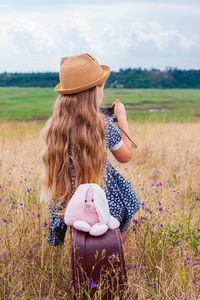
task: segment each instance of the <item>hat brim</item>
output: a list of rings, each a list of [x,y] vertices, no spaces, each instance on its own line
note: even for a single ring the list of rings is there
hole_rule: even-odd
[[[110,73],[110,67],[105,65],[101,65],[101,67],[103,71],[103,76],[97,80],[93,82],[86,84],[88,85],[80,86],[75,88],[67,89],[62,89],[61,83],[58,83],[55,87],[54,89],[57,93],[62,94],[72,94],[86,90],[91,88],[99,84],[101,84],[109,77]]]

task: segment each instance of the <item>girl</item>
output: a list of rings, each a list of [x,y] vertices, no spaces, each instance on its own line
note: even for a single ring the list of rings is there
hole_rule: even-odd
[[[103,90],[106,80],[110,74],[110,67],[99,64],[97,60],[91,55],[85,53],[83,54],[62,58],[60,70],[59,74],[60,82],[54,89],[59,95],[55,103],[52,115],[46,123],[42,131],[42,135],[45,141],[45,148],[43,154],[43,173],[42,180],[41,199],[48,199],[49,205],[51,227],[48,240],[51,246],[63,245],[67,227],[63,221],[64,211],[69,200],[79,185],[85,183],[98,183],[105,190],[109,205],[111,215],[120,220],[120,229],[123,239],[130,224],[131,218],[140,209],[140,204],[136,195],[129,182],[122,177],[107,160],[106,153],[108,148],[117,160],[122,163],[128,162],[131,158],[132,154],[132,148],[129,140],[124,133],[120,131],[114,126],[112,117],[106,117],[100,113],[98,108],[102,103],[104,95]],[[118,121],[120,127],[129,134],[129,130],[124,106],[118,99],[113,103],[114,109],[114,114]]]

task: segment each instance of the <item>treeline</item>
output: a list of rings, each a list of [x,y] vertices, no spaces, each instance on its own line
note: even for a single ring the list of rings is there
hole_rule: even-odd
[[[121,69],[117,72],[112,71],[111,74],[107,80],[105,87],[110,88],[200,88],[200,70],[180,70],[176,68],[168,68],[164,71],[160,71],[159,69],[153,69],[149,70],[140,68],[136,69],[126,68],[128,69]],[[5,72],[0,74],[0,87],[54,87],[59,81],[59,74],[56,72],[30,73],[9,73]]]
[[[59,74],[56,72],[50,72],[38,73],[40,72],[34,73],[9,73],[5,72],[1,74],[0,75],[0,87],[54,87],[59,81]]]

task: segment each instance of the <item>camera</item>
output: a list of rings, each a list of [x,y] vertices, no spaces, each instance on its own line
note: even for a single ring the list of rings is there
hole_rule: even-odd
[[[109,117],[113,117],[113,121],[116,122],[117,122],[117,118],[114,117],[114,107],[99,107],[100,112],[104,114],[105,116]]]

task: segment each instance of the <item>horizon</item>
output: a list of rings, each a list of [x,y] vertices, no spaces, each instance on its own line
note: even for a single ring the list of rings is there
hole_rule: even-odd
[[[154,71],[167,72],[171,70],[172,71],[176,70],[181,71],[200,71],[200,67],[199,69],[182,69],[174,67],[167,67],[163,70],[162,70],[155,68],[143,68],[140,67],[136,68],[131,68],[131,70],[151,71]],[[7,74],[26,74],[43,73],[59,73],[59,71],[35,71],[21,72],[15,71],[11,72],[3,71],[5,72],[0,72],[0,74],[6,75]],[[120,72],[120,69],[123,71],[124,71],[130,68],[131,67],[127,67],[127,68],[119,68],[119,70],[117,71],[115,71],[111,69],[111,72],[116,72]]]

